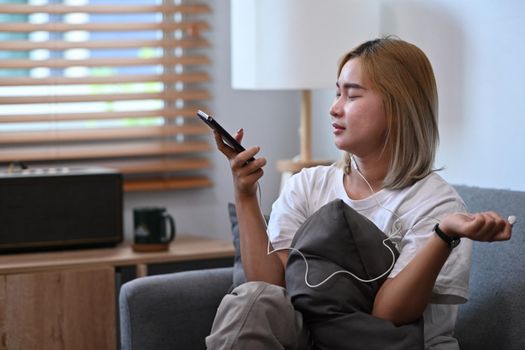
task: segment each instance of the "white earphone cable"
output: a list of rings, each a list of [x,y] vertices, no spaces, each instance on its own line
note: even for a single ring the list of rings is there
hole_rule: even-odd
[[[264,224],[267,237],[267,255],[269,255],[279,251],[292,251],[297,253],[303,260],[305,264],[305,273],[304,280],[306,285],[311,288],[316,288],[321,286],[338,274],[347,274],[359,281],[365,283],[370,283],[378,280],[390,273],[394,266],[396,261],[395,253],[391,247],[386,242],[390,240],[396,247],[396,243],[392,239],[401,234],[404,229],[400,226],[401,219],[395,212],[385,207],[375,195],[376,193],[368,181],[360,171],[352,155],[351,160],[351,164],[356,171],[356,172],[364,181],[370,190],[378,206],[392,214],[396,218],[392,225],[392,230],[382,242],[382,243],[389,251],[392,257],[392,261],[389,267],[384,272],[377,276],[369,279],[362,278],[347,270],[339,270],[332,273],[320,282],[316,283],[310,282],[308,278],[309,270],[309,265],[307,259],[301,251],[295,248],[290,247],[271,249],[270,237],[266,220],[262,211],[262,198],[260,185],[257,183],[259,198],[259,205]],[[429,218],[439,222],[437,218],[426,216]]]

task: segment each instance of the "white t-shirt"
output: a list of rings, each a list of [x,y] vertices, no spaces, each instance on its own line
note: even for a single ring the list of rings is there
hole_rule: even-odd
[[[268,228],[269,237],[274,249],[289,248],[297,230],[307,218],[324,205],[335,199],[341,199],[351,207],[369,219],[388,236],[393,235],[391,240],[401,253],[388,277],[394,277],[408,264],[433,233],[433,228],[446,214],[466,211],[464,203],[455,190],[435,172],[407,188],[393,191],[385,188],[363,200],[352,200],[346,193],[343,183],[344,173],[342,169],[332,165],[308,168],[293,176],[287,181],[278,199],[274,202]],[[459,349],[456,340],[452,337],[459,304],[467,301],[468,293],[468,279],[471,262],[472,241],[463,239],[460,245],[453,250],[442,269],[435,283],[431,303],[427,307],[423,315],[424,319],[425,344],[427,349]]]

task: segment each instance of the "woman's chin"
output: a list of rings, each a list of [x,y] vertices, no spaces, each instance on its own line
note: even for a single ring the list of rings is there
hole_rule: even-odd
[[[336,139],[334,142],[335,145],[339,150],[349,152],[349,149],[348,144],[345,143]]]

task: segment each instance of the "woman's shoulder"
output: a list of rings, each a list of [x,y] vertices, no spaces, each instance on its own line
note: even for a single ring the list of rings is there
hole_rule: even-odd
[[[338,186],[342,184],[343,170],[335,165],[330,165],[326,166],[316,166],[302,169],[301,171],[293,175],[284,183],[283,192],[284,194],[289,193],[301,193],[305,195],[309,198],[313,195],[317,193],[331,192],[338,188]]]
[[[428,175],[422,179],[418,181],[415,185],[417,185],[422,188],[433,188],[436,190],[453,193],[457,194],[453,186],[448,182],[439,174],[435,170]]]
[[[414,194],[417,193],[417,197],[421,200],[427,198],[437,202],[455,202],[462,207],[464,203],[461,197],[455,189],[453,185],[446,181],[441,175],[434,171],[408,188],[405,192]]]
[[[298,173],[294,175],[296,177],[311,180],[330,179],[343,174],[343,170],[335,163],[330,165],[322,165],[304,168]]]

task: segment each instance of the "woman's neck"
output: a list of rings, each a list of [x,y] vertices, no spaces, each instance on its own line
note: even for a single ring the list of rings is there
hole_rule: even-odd
[[[345,189],[350,198],[357,200],[360,199],[364,199],[381,190],[388,170],[388,162],[384,160],[377,161],[379,160],[370,161],[366,159],[360,158],[354,156],[351,165],[350,173],[345,176],[345,182],[344,180]]]

